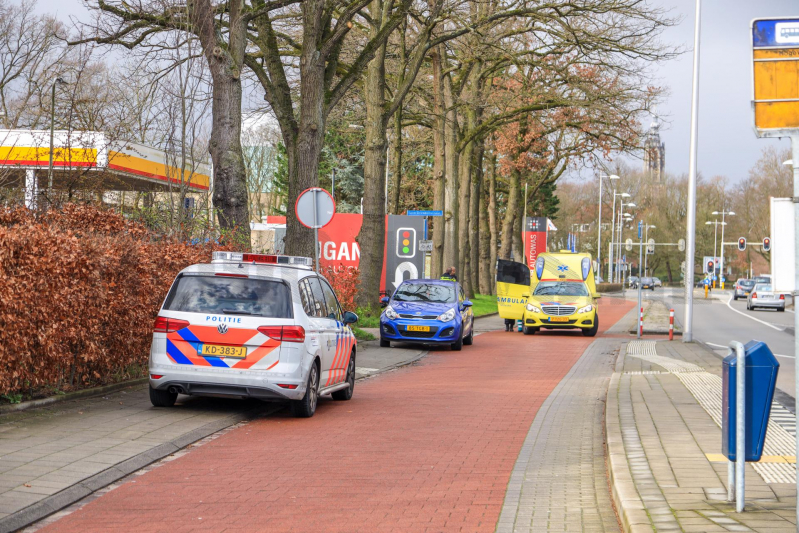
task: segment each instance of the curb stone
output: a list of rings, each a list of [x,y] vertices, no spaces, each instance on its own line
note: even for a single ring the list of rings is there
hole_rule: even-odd
[[[195,429],[172,440],[150,449],[87,478],[61,491],[7,516],[0,519],[0,533],[11,533],[29,526],[69,506],[139,470],[164,458],[194,443],[236,424],[262,416],[268,416],[284,408],[283,403],[268,403],[262,406],[215,421]],[[367,376],[356,377],[357,382],[419,361],[429,354],[429,350],[423,350],[411,359],[385,367]],[[126,382],[126,386],[116,384],[107,387],[125,388],[139,384],[134,382]],[[79,398],[110,392],[106,387],[101,393],[98,389],[91,389],[96,392]],[[60,397],[54,397],[56,400],[43,404],[60,403]],[[141,382],[146,382],[149,378],[143,378]],[[42,406],[38,404],[27,408]]]

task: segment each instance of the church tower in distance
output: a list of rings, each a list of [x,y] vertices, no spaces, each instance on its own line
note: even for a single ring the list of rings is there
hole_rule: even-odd
[[[660,125],[656,119],[650,126],[645,138],[644,147],[643,168],[645,173],[656,183],[662,183],[665,170],[665,145],[661,140],[659,133]]]

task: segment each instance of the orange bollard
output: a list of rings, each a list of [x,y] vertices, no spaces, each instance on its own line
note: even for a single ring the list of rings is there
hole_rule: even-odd
[[[639,336],[643,337],[643,307],[641,307],[639,313]]]
[[[669,322],[669,341],[673,340],[674,322],[674,309],[670,309]]]

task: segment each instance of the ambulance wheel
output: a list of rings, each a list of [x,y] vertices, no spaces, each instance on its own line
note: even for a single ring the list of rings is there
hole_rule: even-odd
[[[535,327],[531,327],[525,326],[524,327],[523,331],[524,335],[532,335],[536,333],[539,329]]]
[[[179,393],[172,393],[167,390],[154,389],[151,385],[149,388],[149,394],[152,405],[156,407],[171,407],[175,404],[178,394]]]
[[[389,340],[385,340],[381,335],[379,342],[379,346],[382,348],[386,348],[390,347],[390,342]]]
[[[472,320],[469,335],[463,339],[463,344],[469,346],[473,345],[474,330],[474,322],[472,318]]]
[[[595,337],[598,331],[598,316],[595,316],[594,325],[589,329],[584,329],[582,330],[582,334],[587,337]]]
[[[347,370],[346,382],[350,385],[348,388],[336,391],[331,394],[333,400],[340,401],[347,401],[351,399],[354,391],[355,379],[355,354],[353,353],[350,358],[350,361]]]
[[[317,363],[314,363],[310,370],[305,394],[303,398],[299,400],[295,400],[291,401],[291,407],[294,416],[300,418],[309,418],[313,416],[317,407],[319,380],[319,369]]]

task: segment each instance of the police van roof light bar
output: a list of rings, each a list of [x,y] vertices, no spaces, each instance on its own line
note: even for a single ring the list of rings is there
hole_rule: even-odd
[[[308,267],[312,267],[312,259],[307,257],[291,256],[271,254],[257,254],[236,252],[216,251],[212,253],[212,263],[238,263],[267,264],[297,266]]]

